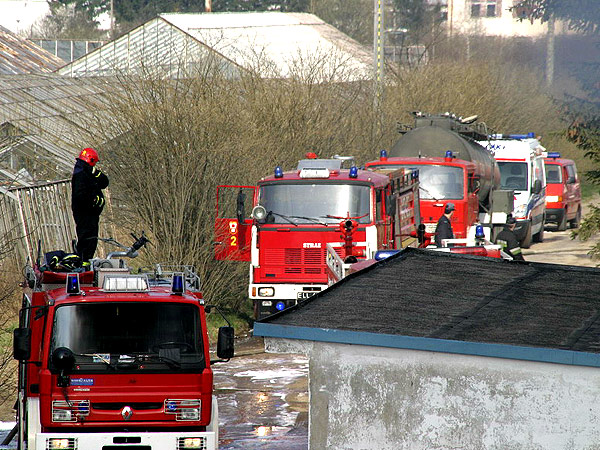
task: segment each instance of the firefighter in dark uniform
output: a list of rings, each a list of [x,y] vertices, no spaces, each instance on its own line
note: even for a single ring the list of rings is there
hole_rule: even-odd
[[[444,213],[438,221],[435,232],[435,243],[438,247],[442,247],[442,239],[454,239],[454,234],[452,228],[451,222],[451,218],[455,210],[455,205],[452,203],[447,203],[444,209]]]
[[[519,242],[514,232],[516,225],[516,219],[509,214],[505,227],[497,236],[494,242],[502,247],[502,251],[508,254],[515,260],[524,261]]]
[[[77,158],[72,177],[72,209],[76,227],[77,239],[76,252],[81,258],[84,264],[94,257],[98,240],[99,218],[105,204],[105,200],[102,190],[108,186],[109,182],[108,177],[95,166],[99,159],[96,151],[91,148],[85,148]]]

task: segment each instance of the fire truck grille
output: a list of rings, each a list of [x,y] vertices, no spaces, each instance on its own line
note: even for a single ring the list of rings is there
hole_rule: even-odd
[[[288,248],[281,248],[277,249],[269,249],[265,251],[264,265],[268,267],[277,266],[284,266],[284,273],[289,274],[320,274],[324,273],[325,257],[325,250],[320,248],[314,249]]]
[[[92,409],[96,410],[111,411],[116,410],[120,410],[126,406],[128,406],[134,410],[140,411],[143,410],[160,410],[164,407],[162,402],[141,402],[119,403],[115,402],[113,403],[92,403]]]

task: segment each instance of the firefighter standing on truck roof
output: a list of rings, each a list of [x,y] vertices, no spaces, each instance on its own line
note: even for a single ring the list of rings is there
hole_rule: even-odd
[[[84,264],[93,258],[98,243],[99,218],[105,204],[105,200],[102,191],[109,183],[108,177],[95,166],[99,159],[96,151],[91,148],[84,148],[75,162],[72,178],[72,209],[76,227],[77,239],[76,252],[81,258]]]
[[[452,203],[446,203],[444,210],[444,214],[440,218],[437,223],[435,234],[435,243],[438,247],[442,247],[442,239],[454,239],[454,235],[451,224],[451,218],[455,210],[455,205]]]
[[[497,236],[494,242],[502,247],[502,251],[508,254],[515,260],[525,261],[521,252],[521,248],[519,246],[519,242],[514,232],[516,225],[516,219],[509,214],[505,227]]]

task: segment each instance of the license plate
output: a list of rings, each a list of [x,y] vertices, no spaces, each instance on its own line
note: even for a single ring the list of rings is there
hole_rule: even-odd
[[[306,299],[310,297],[316,293],[317,292],[298,292],[297,295],[297,299]]]

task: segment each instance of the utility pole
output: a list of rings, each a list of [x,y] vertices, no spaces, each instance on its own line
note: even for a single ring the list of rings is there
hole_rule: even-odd
[[[374,0],[374,103],[376,115],[378,114],[381,106],[381,101],[383,93],[384,65],[384,48],[385,44],[384,19],[384,9],[383,0]]]
[[[547,41],[546,69],[546,83],[547,87],[551,87],[553,83],[554,73],[555,47],[555,19],[554,15],[551,15],[548,20]]]
[[[110,0],[110,36],[113,40],[115,36],[115,32],[114,28],[115,24],[114,11],[114,0]]]

